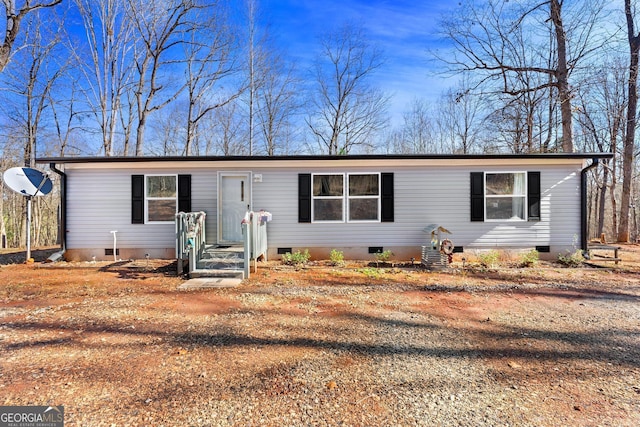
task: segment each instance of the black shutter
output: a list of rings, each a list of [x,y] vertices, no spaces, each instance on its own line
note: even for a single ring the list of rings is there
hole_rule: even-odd
[[[311,174],[298,174],[298,222],[303,223],[311,223],[311,193],[312,189]]]
[[[528,211],[528,221],[541,221],[540,210],[541,189],[540,184],[540,172],[528,172],[527,183]]]
[[[178,175],[178,212],[191,212],[191,175]]]
[[[471,210],[470,221],[484,221],[484,172],[471,172],[470,177],[470,204]]]
[[[144,219],[145,215],[144,210],[144,175],[132,175],[132,185],[131,189],[132,205],[132,213],[131,220],[132,224],[144,224]]]
[[[381,173],[381,222],[394,222],[394,173]]]

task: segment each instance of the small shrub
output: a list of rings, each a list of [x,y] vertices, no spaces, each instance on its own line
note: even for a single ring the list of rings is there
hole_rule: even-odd
[[[305,264],[310,260],[310,255],[308,249],[303,252],[297,251],[292,253],[288,252],[282,255],[282,262],[287,265],[292,265],[296,266]]]
[[[376,259],[376,264],[381,262],[385,263],[389,261],[393,253],[391,250],[385,250],[385,251],[377,253],[374,254],[374,255]]]
[[[584,262],[584,258],[581,250],[579,248],[573,252],[568,251],[564,254],[558,254],[558,262],[563,265],[567,267],[578,267]]]
[[[478,261],[482,267],[487,268],[496,268],[499,262],[500,258],[500,253],[495,250],[491,250],[487,252],[481,252],[477,254]]]
[[[340,266],[344,265],[344,256],[343,252],[335,249],[332,249],[329,255],[331,265],[336,266]]]
[[[539,254],[537,250],[533,249],[525,253],[522,253],[519,258],[519,264],[518,262],[519,267],[533,267],[538,263],[539,259]]]
[[[362,268],[355,271],[357,271],[363,274],[368,278],[372,279],[376,279],[380,278],[382,273],[384,273],[384,270],[373,268],[368,267],[366,268]]]

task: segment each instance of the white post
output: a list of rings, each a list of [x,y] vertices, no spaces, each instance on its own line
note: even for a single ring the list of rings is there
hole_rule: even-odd
[[[26,262],[28,262],[31,258],[31,215],[32,197],[28,195],[27,200],[27,213],[26,236]]]
[[[116,233],[119,231],[115,230],[117,231],[111,231],[109,232],[113,234],[113,250],[114,262],[117,262],[117,258],[116,254],[117,252],[116,237]]]
[[[250,257],[251,253],[250,248],[250,239],[251,229],[250,231],[251,224],[243,220],[242,226],[244,237],[243,235],[244,247],[244,278],[247,279],[250,277],[250,261],[251,263]]]

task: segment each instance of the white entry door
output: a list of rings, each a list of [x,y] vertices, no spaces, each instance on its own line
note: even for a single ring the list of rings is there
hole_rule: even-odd
[[[243,240],[241,222],[247,210],[249,210],[251,205],[251,182],[249,173],[225,173],[219,173],[218,212],[218,243],[225,244],[241,243]]]

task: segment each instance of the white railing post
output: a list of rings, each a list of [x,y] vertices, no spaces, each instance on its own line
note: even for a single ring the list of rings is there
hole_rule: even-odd
[[[196,269],[197,265],[197,253],[196,246],[195,244],[190,248],[189,263],[189,273],[193,272]]]
[[[251,244],[251,223],[251,216],[248,211],[242,223],[243,240],[244,248],[244,278],[247,279],[250,277],[250,272],[251,250],[250,248]]]
[[[196,269],[198,261],[202,255],[203,250],[206,244],[205,226],[206,212],[181,213],[175,215],[176,227],[176,257],[178,261],[178,273],[182,275],[183,269],[182,263],[186,255],[189,259],[189,273]]]
[[[176,241],[175,250],[177,262],[177,275],[181,275],[183,270],[182,266],[181,257],[181,226],[182,223],[181,218],[181,213],[177,213],[175,217],[175,237]]]

